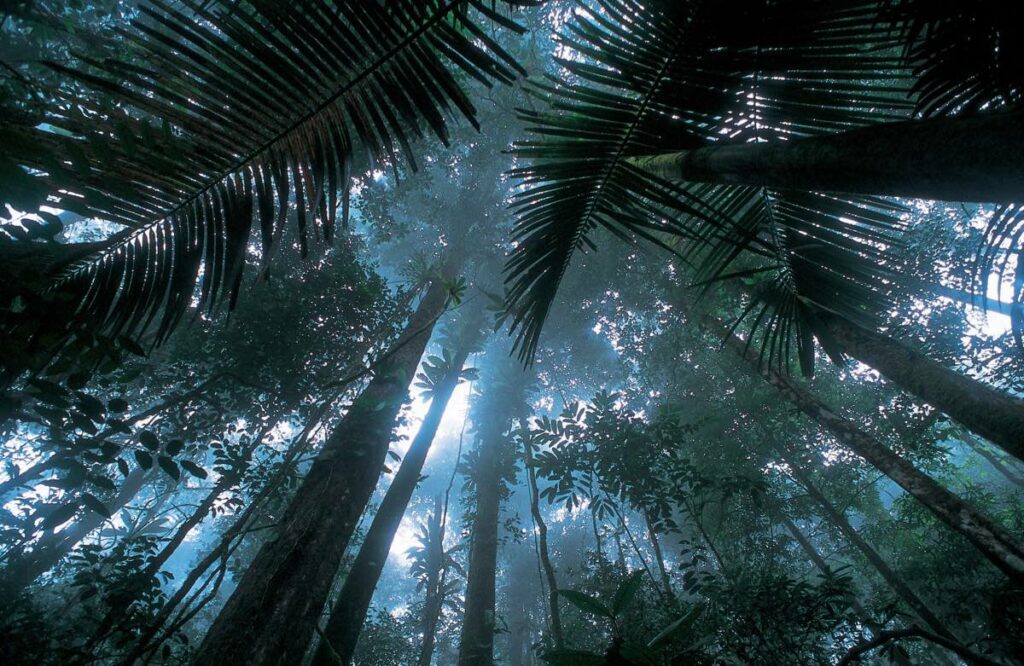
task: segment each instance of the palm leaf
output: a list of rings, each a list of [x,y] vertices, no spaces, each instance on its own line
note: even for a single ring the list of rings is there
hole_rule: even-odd
[[[531,163],[514,171],[525,186],[517,201],[517,247],[509,263],[509,301],[523,354],[530,356],[560,278],[574,250],[587,243],[587,234],[600,223],[621,235],[631,234],[666,243],[652,231],[666,231],[680,237],[673,247],[695,268],[696,282],[706,286],[721,280],[767,276],[760,296],[752,300],[743,316],[761,337],[768,360],[782,362],[796,348],[807,372],[814,355],[807,331],[817,334],[816,310],[862,319],[879,309],[890,289],[896,267],[889,252],[904,227],[899,206],[868,197],[853,199],[809,193],[778,193],[750,187],[695,185],[676,187],[630,170],[623,157],[653,152],[690,149],[718,141],[765,141],[842,131],[874,122],[904,118],[914,112],[908,97],[911,81],[901,59],[899,33],[880,21],[878,2],[823,3],[812,0],[722,3],[699,0],[676,3],[602,0],[599,12],[579,12],[562,38],[572,55],[562,59],[566,82],[538,88],[550,106],[548,113],[523,112],[536,139],[518,143],[515,154]]]
[[[94,92],[87,96],[62,91],[58,108],[37,129],[5,128],[5,133],[40,140],[50,151],[21,151],[15,161],[40,173],[65,209],[123,224],[126,229],[106,251],[70,268],[62,284],[83,291],[82,309],[116,332],[147,328],[162,311],[156,338],[165,337],[190,305],[198,281],[199,304],[211,307],[225,296],[236,298],[254,222],[259,229],[264,263],[269,260],[293,208],[298,242],[305,255],[310,234],[331,242],[339,206],[344,226],[348,215],[347,187],[356,170],[396,163],[400,153],[416,168],[411,142],[428,132],[447,144],[450,122],[461,118],[477,124],[464,80],[511,82],[522,70],[479,25],[481,20],[519,29],[483,0],[297,0],[287,3],[265,0],[207,2],[151,0],[139,6],[140,17],[122,36],[139,57],[133,62],[82,57],[81,69],[51,65]],[[505,0],[508,5],[537,4],[532,0]],[[32,155],[58,154],[44,164]]]
[[[550,112],[519,111],[535,138],[515,143],[515,158],[531,162],[510,172],[525,186],[515,197],[511,208],[518,214],[513,239],[516,247],[507,265],[507,305],[521,358],[532,358],[555,293],[575,250],[594,244],[588,237],[600,227],[626,239],[641,238],[664,245],[657,232],[684,233],[684,228],[663,214],[667,209],[679,216],[706,216],[710,214],[683,191],[631,165],[626,158],[654,149],[663,134],[664,115],[656,109],[656,100],[669,83],[668,71],[680,56],[681,46],[676,15],[638,13],[634,2],[601,1],[602,14],[579,15],[560,39],[566,45],[594,57],[607,57],[609,64],[600,67],[584,60],[563,58],[559,61],[570,78],[570,84],[551,77],[550,82],[534,84],[534,92],[551,104]]]
[[[1014,32],[1018,24],[1007,19],[1007,4],[1002,0],[974,0],[970,2],[939,2],[935,0],[888,0],[888,19],[898,26],[905,44],[905,54],[918,76],[914,88],[917,95],[917,111],[924,116],[949,115],[981,111],[1003,106],[1015,106],[1024,102],[1024,44]]]

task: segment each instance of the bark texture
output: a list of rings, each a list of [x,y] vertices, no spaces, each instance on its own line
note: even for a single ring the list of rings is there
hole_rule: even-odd
[[[376,587],[399,525],[414,492],[427,456],[452,394],[456,388],[469,352],[468,346],[456,352],[451,369],[436,388],[428,411],[388,490],[377,511],[357,556],[345,579],[342,589],[332,609],[329,621],[323,633],[322,642],[313,659],[314,666],[333,666],[338,658],[345,665],[353,658],[360,633]]]
[[[840,317],[829,317],[826,323],[830,332],[848,354],[875,369],[884,377],[903,390],[916,396],[944,413],[972,432],[991,441],[1019,460],[1024,461],[1024,400],[1009,395],[974,379],[953,371],[888,337],[860,327]]]
[[[502,443],[500,433],[493,432],[480,440],[484,450],[479,460],[482,468],[477,479],[477,497],[476,510],[472,526],[472,536],[465,599],[465,613],[461,632],[458,662],[459,666],[491,666],[493,662],[493,652],[495,617],[495,586],[498,538],[498,525],[500,510],[502,479],[499,448]]]
[[[196,656],[195,664],[218,666],[228,663],[262,664],[299,663],[306,650],[351,536],[381,474],[398,412],[407,397],[409,386],[435,323],[445,308],[447,293],[441,281],[435,279],[386,360],[328,438],[282,518],[277,536],[264,544],[208,632]]]
[[[755,370],[803,413],[835,436],[839,443],[863,458],[921,502],[949,527],[966,538],[993,564],[1016,583],[1024,583],[1024,548],[1007,530],[916,468],[876,439],[833,411],[821,401],[787,377],[761,364],[757,350],[747,346],[744,341],[733,335],[720,322],[707,318],[704,322],[741,355]]]
[[[1018,112],[886,123],[824,136],[775,142],[709,146],[689,151],[632,158],[633,164],[668,180],[760,186],[767,188],[895,196],[938,200],[1013,203],[1024,199],[1024,113]]]

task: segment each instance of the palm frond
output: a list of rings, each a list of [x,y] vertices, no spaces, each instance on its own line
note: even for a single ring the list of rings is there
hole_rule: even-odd
[[[698,284],[769,274],[768,284],[785,287],[791,298],[758,298],[746,313],[753,329],[765,331],[766,353],[772,361],[788,358],[791,345],[804,345],[799,354],[808,372],[807,332],[821,328],[812,321],[814,309],[860,318],[876,310],[890,287],[894,266],[886,253],[903,229],[899,207],[875,198],[850,199],[813,193],[779,193],[751,187],[694,185],[679,187],[630,171],[621,158],[648,152],[690,149],[723,141],[766,141],[824,134],[911,116],[910,79],[902,63],[898,33],[879,21],[878,2],[823,3],[812,0],[724,3],[603,0],[594,12],[580,11],[562,39],[573,55],[562,60],[568,82],[539,88],[552,109],[546,113],[524,113],[537,139],[516,145],[517,158],[533,161],[515,172],[527,189],[518,197],[517,247],[509,263],[510,302],[524,355],[531,354],[561,274],[596,222],[621,232],[662,230],[678,236],[678,253],[695,267]]]
[[[348,186],[357,168],[396,165],[399,153],[416,169],[412,141],[429,133],[447,143],[450,123],[461,118],[476,124],[474,107],[465,89],[465,79],[508,83],[524,71],[480,26],[482,20],[520,30],[485,0],[321,0],[214,2],[150,0],[139,6],[140,17],[122,36],[139,55],[138,62],[84,58],[80,69],[51,65],[98,94],[88,97],[66,93],[44,125],[29,130],[32,139],[44,141],[59,158],[45,163],[23,153],[19,160],[61,195],[60,207],[123,224],[127,231],[103,253],[71,268],[63,278],[65,286],[78,286],[83,292],[82,308],[116,332],[147,328],[162,311],[156,337],[165,337],[189,305],[198,281],[200,303],[211,307],[226,295],[233,300],[237,295],[253,223],[259,228],[264,263],[269,260],[293,207],[299,245],[305,255],[310,234],[331,241],[340,207],[342,226],[348,218]],[[536,4],[535,0],[505,0],[508,5]]]
[[[1018,23],[1008,19],[1006,2],[1002,0],[976,0],[960,2],[953,0],[888,0],[887,18],[901,30],[907,59],[914,68],[917,79],[914,87],[918,112],[925,116],[951,115],[1019,105],[1024,101],[1024,42],[1015,33]]]
[[[709,214],[682,191],[630,164],[626,158],[649,150],[658,145],[666,117],[655,108],[656,99],[669,83],[668,71],[681,55],[680,23],[684,15],[639,13],[635,2],[599,2],[603,13],[579,15],[561,40],[580,54],[608,57],[609,63],[599,67],[581,59],[562,58],[559,62],[576,83],[566,84],[554,79],[534,85],[534,93],[550,102],[551,111],[519,111],[535,138],[514,144],[515,158],[531,162],[510,172],[525,188],[515,195],[512,208],[518,216],[512,241],[517,245],[507,265],[507,304],[520,358],[532,358],[555,293],[575,251],[593,245],[588,236],[600,226],[625,239],[640,238],[663,244],[657,233],[672,230],[682,234],[684,228],[665,216],[664,211],[700,216]]]

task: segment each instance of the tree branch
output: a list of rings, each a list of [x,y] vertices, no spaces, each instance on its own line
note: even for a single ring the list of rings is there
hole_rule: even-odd
[[[1000,662],[988,658],[970,650],[958,642],[945,638],[914,625],[904,629],[882,631],[870,639],[854,645],[838,663],[837,666],[848,666],[859,663],[862,656],[868,652],[893,641],[909,638],[918,638],[931,642],[955,653],[969,664],[980,666],[1001,666]]]

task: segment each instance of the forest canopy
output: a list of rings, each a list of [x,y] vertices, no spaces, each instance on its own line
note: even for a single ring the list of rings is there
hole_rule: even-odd
[[[1024,44],[1003,0],[3,0],[0,4],[0,655],[3,664],[195,664],[667,666],[737,664],[1024,664]]]

